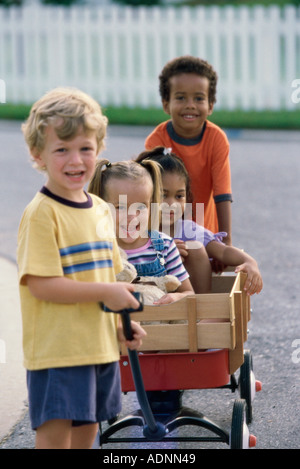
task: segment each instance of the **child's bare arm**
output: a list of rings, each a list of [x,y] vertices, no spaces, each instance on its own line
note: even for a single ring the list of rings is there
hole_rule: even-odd
[[[208,256],[218,260],[222,262],[227,265],[236,266],[243,263],[248,260],[254,259],[243,251],[237,248],[232,246],[228,246],[222,243],[216,241],[212,241],[207,244],[206,249]]]
[[[107,305],[110,309],[118,311],[125,308],[138,308],[138,302],[131,293],[134,291],[134,286],[128,283],[119,282],[113,283],[97,283],[76,281],[65,277],[43,277],[27,275],[26,280],[29,289],[32,295],[41,300],[59,303],[97,302],[102,302]]]
[[[184,280],[176,291],[172,293],[168,293],[164,295],[157,301],[153,304],[159,305],[160,304],[168,304],[177,301],[185,296],[194,294],[194,291],[189,279],[185,279],[187,280]]]
[[[184,262],[188,255],[188,248],[186,243],[182,240],[178,239],[174,239],[174,241],[179,252],[182,260]]]
[[[211,274],[212,274],[210,261],[207,253],[205,248],[203,244],[197,241],[187,241],[186,243],[188,251],[188,256],[186,257],[184,265],[189,274],[191,283],[196,294],[203,293],[209,293],[211,289]]]
[[[227,245],[231,245],[232,243],[232,237],[231,230],[232,232],[231,224],[232,226],[231,217],[232,219],[231,210],[231,202],[229,201],[225,201],[223,202],[219,202],[216,204],[217,216],[218,220],[219,230],[220,231],[226,232],[227,234],[226,238],[223,238],[223,242]]]

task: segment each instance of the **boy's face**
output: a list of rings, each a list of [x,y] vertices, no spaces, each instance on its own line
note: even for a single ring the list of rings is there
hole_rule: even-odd
[[[50,191],[59,196],[77,202],[82,202],[86,200],[84,192],[84,186],[91,178],[94,172],[97,155],[97,146],[96,135],[93,133],[87,134],[79,130],[73,139],[63,140],[58,137],[53,126],[48,125],[46,129],[46,136],[44,148],[39,152],[34,150],[33,156],[39,167],[46,170],[48,178],[46,186]]]
[[[209,104],[209,82],[208,78],[192,73],[184,73],[170,77],[170,97],[169,101],[163,101],[163,107],[165,112],[171,116],[174,129],[179,136],[186,138],[195,138],[200,134],[204,123],[207,118],[213,111],[213,104]]]

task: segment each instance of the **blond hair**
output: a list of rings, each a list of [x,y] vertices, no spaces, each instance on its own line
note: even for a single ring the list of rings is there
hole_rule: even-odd
[[[31,155],[37,151],[39,152],[44,149],[46,136],[45,131],[48,125],[53,125],[55,129],[57,136],[63,140],[73,139],[80,129],[85,133],[95,132],[96,136],[98,154],[104,147],[104,140],[106,135],[107,119],[102,113],[100,105],[91,97],[85,93],[75,88],[57,88],[47,93],[32,106],[28,119],[22,125],[22,130]]]
[[[97,162],[95,171],[88,188],[88,191],[98,196],[107,201],[106,185],[112,179],[129,179],[133,181],[137,181],[140,179],[147,178],[151,180],[153,185],[153,190],[151,204],[151,211],[149,219],[149,228],[158,229],[159,225],[159,209],[162,198],[162,189],[161,172],[159,164],[151,160],[146,160],[140,163],[132,160],[111,163],[106,159],[102,159]]]

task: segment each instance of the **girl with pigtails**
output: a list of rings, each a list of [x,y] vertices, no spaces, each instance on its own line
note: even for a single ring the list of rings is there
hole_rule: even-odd
[[[164,233],[158,231],[160,222],[159,215],[162,194],[161,173],[159,165],[155,162],[150,160],[139,163],[131,160],[111,163],[107,160],[101,159],[98,163],[93,177],[89,185],[88,191],[99,196],[109,204],[114,218],[116,236],[119,247],[124,250],[127,255],[128,261],[134,265],[139,276],[163,276],[169,274],[175,275],[181,283],[176,292],[164,295],[156,304],[166,304],[178,300],[183,296],[193,294],[194,292],[189,279],[189,275],[183,265],[180,254],[173,239]]]

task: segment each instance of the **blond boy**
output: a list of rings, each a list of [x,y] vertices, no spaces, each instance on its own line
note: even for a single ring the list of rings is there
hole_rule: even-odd
[[[27,372],[30,417],[32,426],[36,431],[36,448],[91,448],[97,431],[97,422],[111,418],[120,411],[121,401],[120,382],[118,365],[119,355],[118,339],[125,340],[115,314],[104,313],[99,305],[102,301],[113,310],[137,306],[137,302],[132,295],[133,287],[128,284],[115,283],[115,275],[122,268],[117,243],[111,235],[113,229],[98,229],[111,226],[109,211],[102,200],[84,191],[84,187],[93,174],[98,153],[103,149],[107,123],[99,105],[86,94],[76,89],[58,88],[48,93],[33,105],[28,120],[21,126],[35,166],[46,173],[46,183],[25,209],[19,228],[18,243],[18,257],[20,292],[23,326],[24,362]],[[133,322],[134,340],[126,344],[131,348],[137,348],[145,332]]]

